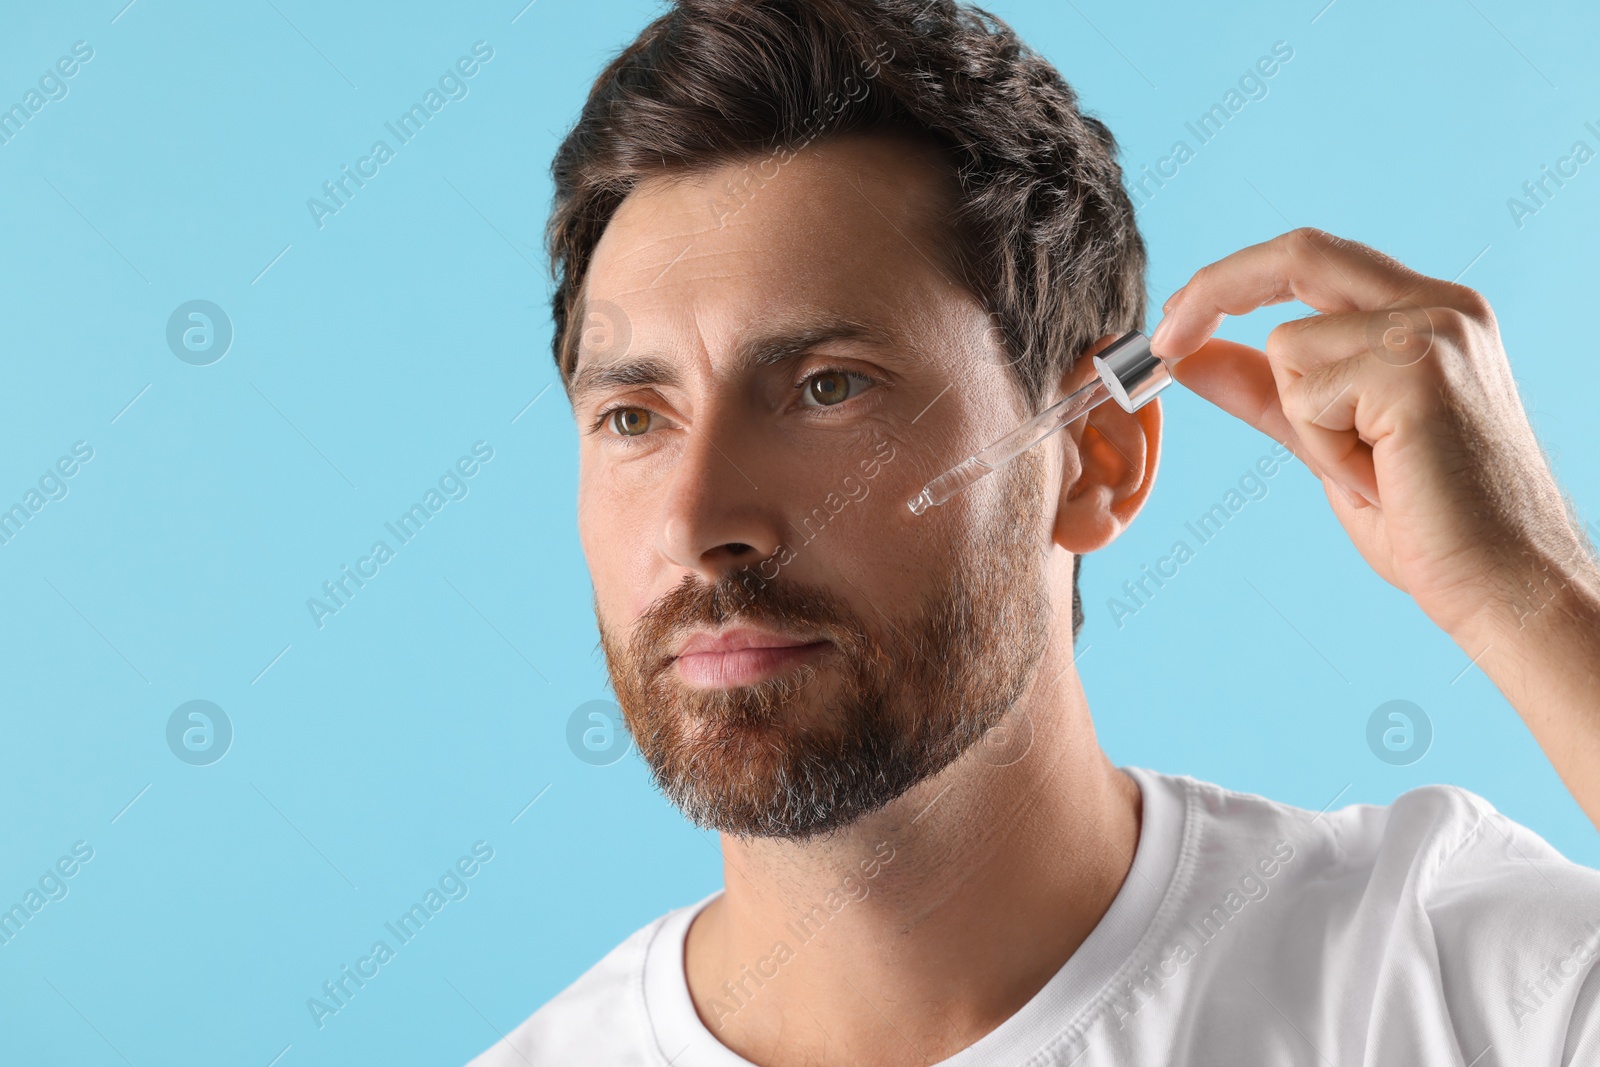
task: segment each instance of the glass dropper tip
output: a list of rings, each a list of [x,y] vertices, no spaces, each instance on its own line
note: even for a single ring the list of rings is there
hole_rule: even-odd
[[[1138,331],[1129,331],[1093,358],[1098,376],[1026,421],[998,440],[930,481],[919,495],[906,503],[913,515],[920,516],[931,507],[942,503],[989,473],[1010,463],[1015,457],[1083,416],[1112,396],[1128,412],[1136,410],[1173,380],[1168,367],[1150,352],[1148,339]]]

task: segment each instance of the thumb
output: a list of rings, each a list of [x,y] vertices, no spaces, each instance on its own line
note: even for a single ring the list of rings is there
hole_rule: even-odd
[[[1188,389],[1287,447],[1320,479],[1322,473],[1298,438],[1282,408],[1275,377],[1265,354],[1250,346],[1213,337],[1191,354],[1168,366],[1174,378]]]

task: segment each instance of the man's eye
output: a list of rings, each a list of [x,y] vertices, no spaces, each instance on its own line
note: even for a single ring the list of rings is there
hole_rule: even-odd
[[[801,406],[835,406],[859,393],[861,389],[851,390],[851,379],[871,385],[872,379],[857,373],[836,369],[825,369],[808,376],[801,382],[805,399],[816,403],[805,403]]]
[[[643,435],[650,428],[651,414],[647,409],[632,407],[617,407],[608,410],[601,418],[609,419],[612,428],[619,436],[630,437]]]

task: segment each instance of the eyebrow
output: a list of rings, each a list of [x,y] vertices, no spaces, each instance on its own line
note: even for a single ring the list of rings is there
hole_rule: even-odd
[[[757,337],[741,345],[734,357],[733,371],[749,371],[779,365],[826,343],[847,340],[882,345],[892,344],[893,338],[883,330],[856,320],[836,317],[813,322],[799,327]],[[680,386],[682,381],[676,365],[655,356],[641,356],[636,358],[597,364],[592,362],[579,367],[573,379],[571,394],[575,405],[591,394],[612,388],[645,385]]]

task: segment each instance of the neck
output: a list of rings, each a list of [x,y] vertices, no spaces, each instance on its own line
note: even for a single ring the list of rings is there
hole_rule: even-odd
[[[705,1025],[718,1040],[761,1067],[846,1061],[926,1066],[973,1044],[1021,1008],[1069,958],[1106,912],[1128,874],[1139,835],[1140,799],[1137,784],[1113,767],[1098,745],[1070,650],[1051,649],[1038,668],[1032,688],[1007,716],[1003,744],[979,746],[884,809],[827,839],[803,843],[722,836],[726,890],[698,915],[688,934],[685,962],[690,994]]]

